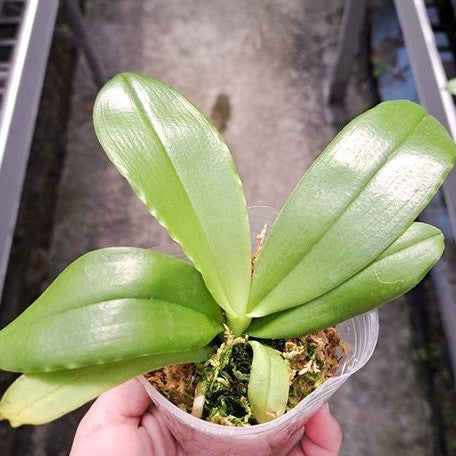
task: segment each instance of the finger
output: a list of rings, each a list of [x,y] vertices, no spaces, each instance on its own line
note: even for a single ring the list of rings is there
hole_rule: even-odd
[[[124,418],[134,418],[141,417],[146,411],[151,401],[143,385],[137,380],[137,379],[133,379],[125,383],[116,387],[100,396],[97,401],[99,406],[103,411],[121,419]]]
[[[286,456],[303,456],[303,451],[299,445],[291,449],[290,452],[287,453]]]
[[[142,418],[141,423],[142,427],[146,430],[153,443],[154,449],[153,455],[165,455],[169,456],[177,454],[177,443],[166,425],[153,413],[146,413]]]
[[[304,439],[301,444],[301,451],[302,451],[301,455],[308,456],[336,456],[339,454],[338,451],[324,449],[320,446],[307,439]]]
[[[130,424],[138,427],[141,416],[145,413],[150,403],[150,399],[141,383],[137,379],[133,379],[123,384],[118,386],[107,392],[102,394],[94,403],[81,422],[80,426],[85,430],[86,427],[90,427],[89,431],[110,424]]]
[[[306,423],[305,430],[305,435],[301,443],[301,446],[305,454],[309,456],[334,456],[338,454],[342,443],[342,432],[338,422],[330,413],[328,405],[326,404]]]

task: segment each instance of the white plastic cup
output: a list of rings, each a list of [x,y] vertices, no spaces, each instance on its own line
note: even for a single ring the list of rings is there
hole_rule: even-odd
[[[246,427],[228,427],[212,423],[196,418],[180,409],[165,398],[149,384],[145,377],[138,377],[155,405],[158,418],[164,421],[179,444],[189,455],[214,456],[229,454],[263,456],[271,455],[278,456],[287,454],[290,450],[303,436],[305,423],[345,382],[353,374],[366,364],[372,355],[377,342],[379,329],[378,314],[375,310],[351,319],[337,326],[338,332],[350,348],[346,358],[340,366],[337,375],[327,380],[289,412],[269,422]],[[270,228],[277,214],[275,209],[262,206],[252,206],[249,210],[252,238],[252,245],[256,245],[255,235],[261,231],[266,222]]]

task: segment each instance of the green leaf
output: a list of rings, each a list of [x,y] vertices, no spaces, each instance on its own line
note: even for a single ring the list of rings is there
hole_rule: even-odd
[[[213,350],[209,347],[204,347],[193,351],[155,355],[69,370],[32,374],[25,374],[18,378],[8,389],[0,401],[0,417],[10,421],[11,426],[15,427],[26,424],[43,424],[58,418],[88,402],[104,392],[136,376],[168,365],[203,361],[208,358]]]
[[[450,94],[455,95],[456,95],[456,78],[452,78],[454,79],[449,80],[445,88]]]
[[[0,332],[0,369],[23,372],[50,371],[161,353],[184,351],[199,348],[208,344],[216,334],[223,330],[221,311],[206,288],[200,275],[193,266],[171,257],[144,249],[128,248],[109,248],[90,252],[69,265],[41,296],[22,314]]]
[[[254,417],[258,423],[264,423],[282,415],[285,411],[286,405],[288,400],[289,384],[289,367],[287,361],[284,360],[277,351],[270,347],[262,344],[256,341],[249,342],[253,350],[253,358],[248,388],[248,397]]]
[[[456,155],[455,145],[443,127],[419,106],[407,101],[392,101],[380,104],[348,124],[319,157],[300,181],[279,215],[261,254],[253,277],[249,309],[249,316],[260,317],[311,301],[339,285],[367,266],[406,230],[436,192],[451,169]]]
[[[386,250],[370,265],[363,270],[328,293],[312,301],[294,308],[254,320],[247,331],[250,336],[261,338],[288,338],[308,334],[339,323],[347,319],[372,309],[383,303],[401,295],[415,286],[434,265],[440,257],[444,248],[442,233],[437,228],[421,223],[414,223],[401,237]]]
[[[129,182],[135,192],[161,224],[167,228],[172,238],[176,240],[201,273],[208,288],[220,306],[230,313],[241,315],[246,311],[250,282],[250,249],[248,223],[245,199],[240,181],[228,149],[220,135],[202,114],[182,96],[162,82],[130,73],[124,73],[115,77],[99,92],[94,109],[94,124],[98,139],[109,157],[119,171]]]

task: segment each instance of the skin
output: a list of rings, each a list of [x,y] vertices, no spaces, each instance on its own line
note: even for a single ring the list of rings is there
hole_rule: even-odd
[[[166,427],[155,418],[154,409],[150,407],[150,400],[142,385],[134,379],[100,396],[95,402],[81,421],[77,430],[71,451],[70,456],[122,456],[127,454],[133,456],[150,455],[184,456],[185,452],[179,447]],[[330,414],[328,405],[324,405],[306,424],[306,432],[301,442],[287,456],[338,456],[342,440],[341,428],[335,418]]]

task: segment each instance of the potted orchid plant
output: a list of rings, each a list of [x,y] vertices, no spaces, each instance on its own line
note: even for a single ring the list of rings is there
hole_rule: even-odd
[[[419,105],[406,101],[384,102],[347,124],[303,176],[279,214],[268,235],[258,233],[258,245],[252,256],[248,215],[242,185],[226,144],[204,115],[180,94],[160,81],[130,73],[117,75],[99,92],[94,109],[94,129],[105,152],[147,208],[181,246],[190,263],[151,250],[123,247],[91,251],[69,265],[28,309],[0,332],[0,369],[23,373],[9,388],[0,402],[0,415],[14,425],[46,423],[74,409],[107,390],[131,378],[167,366],[191,363],[206,366],[196,383],[193,401],[197,417],[209,412],[204,408],[218,374],[227,366],[245,383],[241,402],[249,418],[241,424],[266,423],[285,414],[290,395],[290,362],[282,346],[292,339],[301,351],[305,337],[361,314],[406,292],[418,283],[441,257],[444,246],[442,233],[435,227],[414,221],[444,181],[456,158],[456,147],[444,128]],[[236,363],[236,356],[242,358],[244,371]]]

